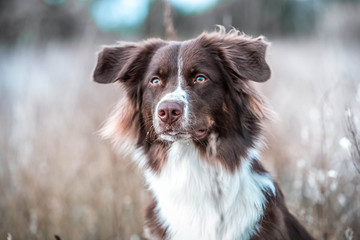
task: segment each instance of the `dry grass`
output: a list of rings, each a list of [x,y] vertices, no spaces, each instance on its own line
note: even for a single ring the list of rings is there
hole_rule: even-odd
[[[116,87],[108,85],[97,85],[89,80],[94,61],[97,45],[79,42],[75,44],[60,45],[52,44],[42,49],[30,46],[19,46],[10,50],[0,49],[0,70],[2,74],[0,85],[0,238],[25,239],[54,239],[55,233],[64,239],[140,239],[142,232],[142,211],[148,198],[141,175],[129,160],[114,155],[109,143],[101,140],[96,133],[121,93]],[[260,86],[278,115],[278,119],[267,124],[268,147],[264,152],[264,162],[283,188],[290,209],[307,227],[317,239],[359,239],[360,213],[360,176],[353,164],[359,164],[359,155],[354,154],[355,140],[359,141],[360,118],[360,105],[359,60],[360,52],[358,48],[332,43],[327,45],[317,41],[275,41],[269,53],[269,59],[274,71],[272,80]],[[351,132],[347,125],[346,108],[352,108]]]

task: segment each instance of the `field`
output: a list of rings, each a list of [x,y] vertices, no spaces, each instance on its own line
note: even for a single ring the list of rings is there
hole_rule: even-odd
[[[76,41],[65,43],[52,42],[41,47],[33,45],[20,44],[11,48],[0,48],[0,239],[54,239],[55,234],[64,239],[128,239],[133,240],[142,239],[143,210],[150,196],[144,188],[142,175],[131,161],[115,154],[109,142],[102,140],[98,135],[98,131],[118,99],[123,94],[117,85],[101,85],[91,82],[91,74],[100,44],[90,41]],[[320,38],[306,39],[271,39],[273,43],[268,53],[268,59],[273,71],[271,81],[256,85],[266,98],[269,105],[276,114],[266,124],[267,147],[263,149],[263,162],[281,186],[290,209],[317,239],[360,239],[360,144],[360,46],[340,41],[331,41]]]

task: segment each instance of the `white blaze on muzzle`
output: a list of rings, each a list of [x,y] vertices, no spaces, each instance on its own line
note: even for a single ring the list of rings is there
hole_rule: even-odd
[[[185,80],[182,71],[183,66],[183,62],[181,57],[179,57],[177,66],[178,66],[177,86],[175,90],[163,96],[156,106],[155,110],[154,119],[154,125],[155,129],[159,129],[160,127],[161,120],[158,115],[160,105],[165,102],[173,102],[177,103],[183,107],[182,115],[178,120],[181,126],[182,130],[186,129],[188,126],[189,117],[188,94],[183,88],[185,84]]]

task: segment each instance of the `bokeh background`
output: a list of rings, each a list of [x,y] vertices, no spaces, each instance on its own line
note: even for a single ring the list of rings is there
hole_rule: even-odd
[[[263,152],[263,162],[283,189],[289,208],[317,239],[360,239],[360,1],[350,0],[167,0],[0,0],[0,239],[55,239],[55,235],[65,239],[118,239],[142,240],[143,210],[149,197],[143,185],[144,181],[139,171],[129,160],[115,154],[109,142],[100,139],[97,132],[122,93],[116,84],[100,85],[91,82],[91,73],[96,60],[96,54],[103,44],[115,44],[118,40],[135,41],[151,37],[171,38],[181,40],[197,36],[204,30],[211,31],[218,24],[236,28],[252,36],[264,35],[272,44],[267,57],[274,73],[270,81],[256,86],[266,97],[269,104],[277,115],[266,123],[267,146]]]

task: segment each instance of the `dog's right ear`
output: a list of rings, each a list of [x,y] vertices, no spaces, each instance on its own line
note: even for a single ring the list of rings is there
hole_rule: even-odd
[[[138,47],[134,44],[125,44],[118,46],[106,47],[98,54],[98,58],[96,66],[93,73],[93,80],[98,83],[110,83],[114,82],[118,80],[118,75],[121,70],[125,65],[136,53]]]
[[[140,73],[143,68],[147,66],[152,56],[157,49],[161,46],[165,44],[165,42],[159,39],[153,39],[144,42],[138,43],[128,43],[124,42],[116,46],[105,47],[98,55],[98,60],[95,68],[93,74],[93,81],[100,83],[111,83],[115,82],[119,80],[124,82],[128,80],[132,77]]]

